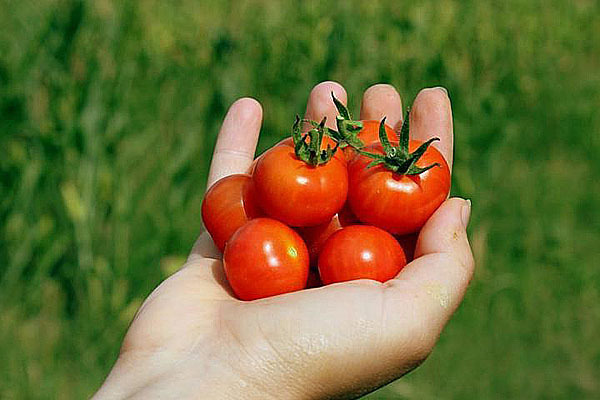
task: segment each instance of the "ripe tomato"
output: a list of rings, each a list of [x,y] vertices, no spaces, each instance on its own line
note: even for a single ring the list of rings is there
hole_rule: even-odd
[[[326,242],[319,256],[318,266],[321,279],[324,284],[328,284],[358,279],[371,279],[384,282],[394,277],[407,264],[403,249],[393,236],[387,232],[376,227],[364,225],[352,225],[335,232]]]
[[[300,236],[292,229],[280,222],[269,218],[258,218],[250,221],[236,231],[226,245],[223,259],[225,273],[229,283],[237,296],[242,300],[251,300],[299,290],[306,287],[309,270],[309,258],[306,246]]]
[[[296,228],[307,245],[310,256],[311,265],[316,267],[319,254],[324,244],[332,234],[346,226],[357,223],[357,219],[352,213],[346,204],[331,220],[325,223],[310,227]]]
[[[327,222],[342,208],[346,200],[348,185],[348,174],[345,162],[334,156],[327,163],[316,166],[312,166],[301,160],[296,155],[293,145],[281,144],[270,149],[259,158],[253,173],[253,180],[260,205],[266,214],[291,226],[312,226]]]
[[[405,234],[417,232],[446,198],[450,189],[450,174],[448,166],[442,154],[430,145],[416,163],[418,167],[425,167],[435,163],[439,165],[417,175],[407,175],[395,173],[380,164],[367,169],[367,165],[374,160],[364,155],[358,155],[351,160],[348,165],[349,179],[349,188],[348,199],[351,209],[359,220],[365,223],[379,227],[395,234]],[[373,144],[364,148],[365,151],[377,154],[384,154],[382,144]],[[417,149],[423,142],[411,140],[408,147],[411,152]]]
[[[251,176],[246,174],[238,174],[236,175],[231,175],[221,179],[209,188],[204,197],[202,205],[202,219],[207,230],[218,248],[223,251],[226,243],[236,230],[242,226],[251,219],[262,215],[262,212],[258,206]]]

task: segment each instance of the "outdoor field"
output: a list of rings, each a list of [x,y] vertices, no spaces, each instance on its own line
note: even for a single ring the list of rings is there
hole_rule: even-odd
[[[366,397],[370,399],[599,399],[600,391],[600,3],[592,0],[422,1],[222,1],[0,0],[0,399],[84,399],[93,394],[111,368],[128,325],[144,298],[165,278],[181,266],[202,226],[200,211],[212,149],[227,107],[240,96],[252,96],[261,102],[265,112],[259,152],[289,134],[294,115],[303,113],[311,87],[323,80],[336,80],[347,88],[350,110],[357,115],[363,90],[376,82],[395,84],[408,106],[422,87],[443,86],[448,89],[454,113],[455,153],[452,194],[472,199],[473,209],[469,233],[477,265],[472,285],[431,356],[414,372]]]

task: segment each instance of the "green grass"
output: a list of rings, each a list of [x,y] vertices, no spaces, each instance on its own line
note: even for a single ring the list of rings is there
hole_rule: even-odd
[[[70,0],[0,1],[0,325],[0,398],[84,398],[94,392],[110,368],[130,319],[144,297],[181,262],[201,228],[199,212],[212,146],[226,107],[238,97],[250,95],[262,101],[266,114],[259,148],[263,150],[288,131],[294,115],[303,111],[310,88],[323,79],[339,80],[349,91],[351,110],[357,111],[362,90],[376,82],[393,82],[409,104],[421,87],[443,85],[449,89],[455,116],[456,148],[453,193],[473,199],[471,234],[478,269],[465,301],[440,339],[439,346],[420,369],[368,397],[412,399],[600,398],[600,277],[598,244],[600,235],[600,5],[592,0],[508,0],[503,2],[453,1],[295,2],[282,6],[270,1],[74,1]]]

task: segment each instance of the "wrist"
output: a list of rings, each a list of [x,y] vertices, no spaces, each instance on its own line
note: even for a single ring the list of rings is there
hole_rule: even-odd
[[[106,379],[93,397],[94,400],[115,399],[163,399],[167,398],[186,399],[204,398],[217,399],[259,399],[263,400],[278,399],[296,399],[301,397],[288,392],[273,380],[255,377],[251,375],[241,374],[227,364],[217,360],[207,365],[206,363],[198,364],[198,359],[179,354],[179,360],[165,354],[155,353],[147,356],[141,356],[137,354],[128,354],[120,356]]]

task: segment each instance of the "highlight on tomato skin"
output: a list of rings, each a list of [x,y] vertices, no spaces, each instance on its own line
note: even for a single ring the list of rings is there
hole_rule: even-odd
[[[205,227],[211,236],[215,244],[221,252],[224,250],[226,242],[234,233],[238,229],[251,219],[261,216],[263,213],[258,205],[252,180],[250,175],[246,174],[235,174],[223,178],[218,181],[209,188],[204,197],[201,210],[202,218]]]
[[[381,164],[371,167],[367,166],[374,160],[364,155],[358,155],[348,162],[349,181],[348,202],[352,211],[361,222],[381,228],[391,233],[402,235],[417,232],[448,196],[450,189],[450,173],[449,168],[442,154],[434,146],[429,146],[420,159],[416,162],[416,166],[423,167],[437,163],[434,167],[417,175],[407,175],[395,173]],[[385,154],[381,144],[372,144],[363,149],[376,154]],[[410,140],[409,145],[410,152],[416,150],[423,142],[415,140]]]
[[[327,240],[318,258],[318,267],[321,280],[325,285],[334,283],[360,279],[370,279],[384,282],[395,277],[406,264],[406,259],[403,249],[391,234],[377,227],[365,225],[351,225],[336,232]]]
[[[228,281],[234,292],[239,299],[248,301],[300,290],[306,288],[309,271],[309,258],[308,251],[304,242],[297,232],[280,222],[269,218],[257,218],[250,221],[236,231],[226,245],[223,257],[224,270]]]
[[[293,227],[299,227],[312,226],[328,222],[343,206],[346,200],[348,188],[348,171],[345,162],[334,156],[328,162],[316,166],[310,165],[296,157],[294,147],[286,144],[280,144],[270,149],[261,156],[257,163],[252,176],[259,204],[265,214],[286,224]]]

